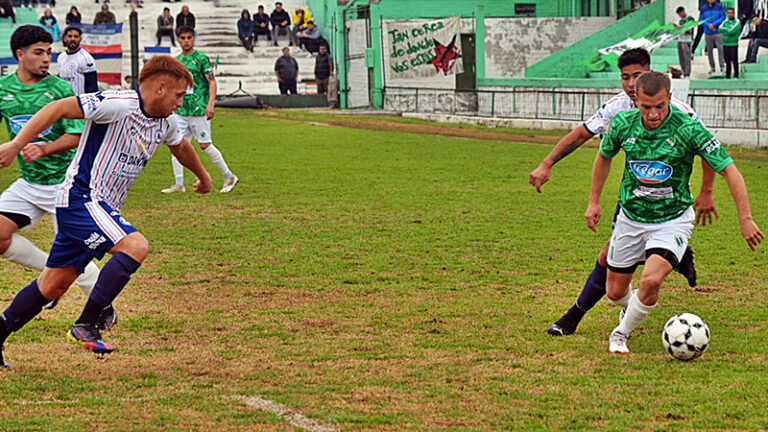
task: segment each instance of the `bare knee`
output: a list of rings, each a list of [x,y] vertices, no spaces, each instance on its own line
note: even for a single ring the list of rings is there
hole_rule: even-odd
[[[138,262],[143,262],[148,254],[149,250],[149,244],[146,238],[138,232],[135,232],[128,235],[115,245],[109,252],[113,254],[119,252],[125,253]]]
[[[656,303],[658,299],[660,288],[663,282],[664,278],[657,275],[643,275],[640,284],[640,289],[638,292],[638,297],[641,302],[646,305],[652,305]]]
[[[45,268],[37,281],[38,288],[43,296],[50,301],[60,297],[65,294],[68,289],[77,277],[78,273],[74,267],[70,266],[65,268]]]
[[[606,267],[607,267],[607,257],[610,245],[610,242],[606,242],[604,246],[601,250],[598,256],[598,262],[601,266]]]
[[[0,254],[5,253],[10,246],[12,239],[12,235],[18,230],[18,226],[12,221],[4,216],[0,216]]]

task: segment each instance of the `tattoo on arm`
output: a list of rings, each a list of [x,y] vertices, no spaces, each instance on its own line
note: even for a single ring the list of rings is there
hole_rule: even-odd
[[[552,157],[553,163],[555,163],[559,161],[580,147],[581,144],[577,141],[573,141],[568,144],[562,149],[558,152]]]
[[[210,72],[206,74],[206,78],[208,82],[215,81],[215,77],[213,72]]]

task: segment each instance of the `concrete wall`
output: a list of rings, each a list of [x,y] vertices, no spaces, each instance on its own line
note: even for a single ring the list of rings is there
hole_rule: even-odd
[[[597,17],[593,18],[486,18],[485,23],[485,78],[522,78],[525,74],[525,68],[566,47],[610,25],[616,21],[614,17]]]

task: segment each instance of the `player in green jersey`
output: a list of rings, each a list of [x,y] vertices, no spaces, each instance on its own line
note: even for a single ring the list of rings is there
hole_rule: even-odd
[[[62,119],[40,134],[37,141],[31,144],[27,150],[36,148],[43,151],[47,156],[31,162],[26,161],[21,154],[0,155],[0,166],[8,166],[14,159],[18,160],[20,177],[0,194],[0,253],[8,260],[39,270],[43,269],[47,260],[47,254],[15,231],[34,226],[46,213],[54,215],[56,192],[74,155],[83,127],[83,121]],[[51,101],[74,96],[72,89],[65,81],[48,73],[51,59],[52,36],[39,26],[28,25],[19,27],[13,34],[10,41],[12,52],[19,63],[16,73],[0,78],[0,115],[4,120],[11,139],[15,136],[33,115]],[[76,282],[87,298],[99,275],[99,268],[91,262]],[[117,319],[111,305],[104,315],[101,324],[103,328],[110,328]],[[58,228],[53,217],[54,229]],[[49,307],[55,306],[55,301]]]
[[[626,342],[629,335],[655,307],[662,283],[683,256],[693,228],[694,214],[689,183],[695,154],[699,156],[726,180],[736,205],[743,236],[753,251],[765,236],[752,219],[746,186],[743,178],[723,146],[707,129],[671,104],[670,79],[661,72],[646,72],[636,81],[637,109],[616,114],[612,120],[595,159],[588,207],[585,214],[587,226],[595,232],[601,215],[600,197],[610,170],[612,158],[623,148],[626,158],[619,199],[621,209],[614,226],[608,254],[607,295],[613,304],[624,307],[626,312],[610,336],[609,353],[629,353]],[[645,261],[639,289],[636,293],[629,289],[633,274],[641,261]]]
[[[220,151],[212,143],[210,121],[214,116],[214,109],[217,87],[211,62],[207,56],[194,48],[195,39],[194,28],[183,26],[177,30],[177,36],[182,52],[177,58],[190,72],[194,83],[192,91],[185,96],[183,106],[177,110],[174,118],[179,126],[183,136],[191,142],[193,137],[197,140],[201,148],[211,159],[223,176],[223,186],[220,192],[226,193],[232,190],[239,180],[229,169]],[[172,156],[172,165],[176,184],[161,191],[163,193],[185,192],[183,172],[183,167],[176,158]]]

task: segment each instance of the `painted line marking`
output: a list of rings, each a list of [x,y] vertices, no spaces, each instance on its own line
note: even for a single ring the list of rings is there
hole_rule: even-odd
[[[270,412],[289,421],[291,425],[304,429],[310,432],[338,432],[335,428],[324,424],[312,419],[308,418],[302,414],[290,408],[269,400],[256,396],[245,396],[238,395],[229,397],[229,399],[240,401],[246,405],[266,412]]]
[[[16,404],[21,406],[28,405],[44,405],[59,404],[66,405],[75,404],[79,404],[82,402],[78,399],[65,400],[55,399],[50,399],[48,400],[41,400],[35,401],[25,400],[17,401]],[[123,398],[115,399],[116,401],[121,402],[138,402],[152,400],[147,397],[125,397]]]

